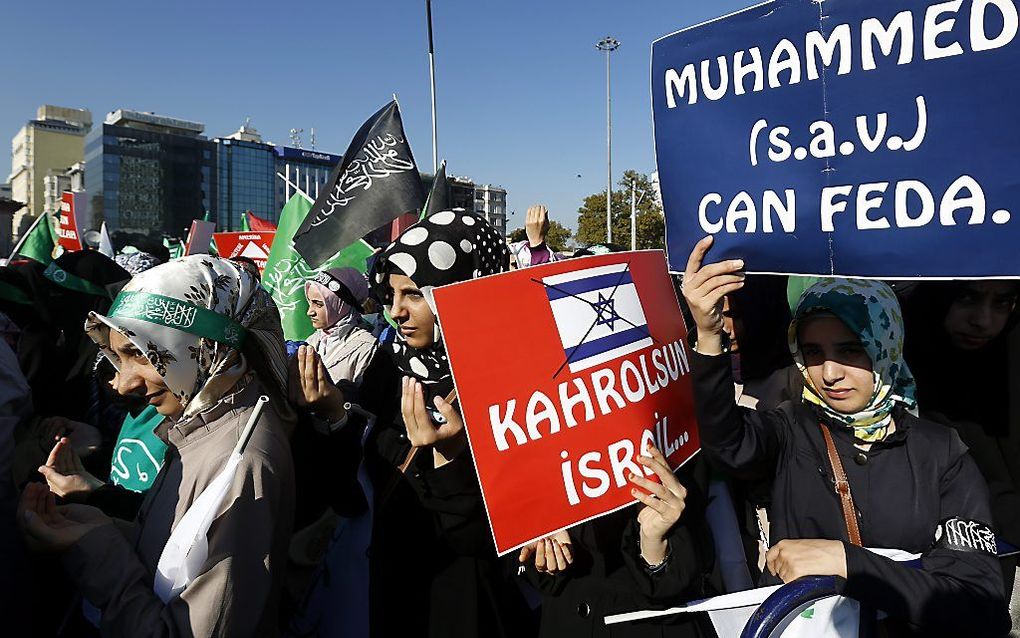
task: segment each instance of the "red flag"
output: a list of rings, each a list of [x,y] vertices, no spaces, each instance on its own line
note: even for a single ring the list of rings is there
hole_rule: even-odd
[[[271,222],[257,216],[250,211],[246,212],[249,222],[250,231],[263,231],[274,232],[277,230],[277,226]]]

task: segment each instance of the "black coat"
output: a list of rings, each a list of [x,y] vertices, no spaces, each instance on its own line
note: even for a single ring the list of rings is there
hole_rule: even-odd
[[[309,428],[299,426],[294,445],[299,486],[298,526],[317,517],[316,506],[329,505],[342,516],[355,516],[363,512],[367,504],[357,480],[357,468],[363,457],[374,488],[374,520],[369,557],[369,619],[372,637],[413,636],[456,637],[514,637],[534,634],[534,618],[513,578],[511,559],[497,558],[472,461],[467,450],[442,468],[433,469],[431,449],[419,449],[405,474],[398,471],[411,449],[400,413],[400,375],[387,353],[380,348],[366,372],[359,390],[347,388],[348,398],[378,418],[363,447],[361,443],[366,421],[352,412],[346,425],[329,437],[314,434]]]
[[[707,465],[698,456],[676,473],[688,493],[681,519],[668,535],[669,557],[661,571],[650,571],[640,557],[639,534],[635,507],[626,508],[569,529],[575,561],[564,572],[554,575],[536,572],[532,559],[518,567],[519,576],[542,592],[540,636],[550,638],[563,636],[576,637],[690,638],[715,635],[702,629],[711,623],[701,614],[681,614],[642,621],[605,625],[603,619],[608,615],[648,609],[666,609],[712,593],[706,583],[714,557],[712,538],[704,518]]]
[[[898,563],[850,544],[816,412],[801,403],[786,402],[773,411],[757,412],[735,406],[729,356],[705,356],[692,351],[690,359],[702,446],[708,457],[735,478],[749,480],[773,479],[770,519],[770,543],[786,539],[829,539],[845,541],[848,577],[840,582],[841,593],[888,613],[895,625],[893,635],[1003,636],[1009,626],[996,556],[990,552],[961,550],[934,543],[939,523],[952,517],[985,523],[992,521],[987,486],[958,435],[949,428],[898,411],[895,433],[866,452],[857,449],[849,429],[829,425],[850,484],[865,547],[895,548],[922,554],[922,569]]]

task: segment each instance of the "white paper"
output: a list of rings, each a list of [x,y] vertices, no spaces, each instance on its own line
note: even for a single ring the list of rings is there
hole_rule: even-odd
[[[662,610],[645,610],[612,615],[605,618],[606,625],[684,613],[708,612],[718,635],[722,637],[738,636],[754,612],[768,597],[783,585],[758,588],[691,602],[685,605]],[[859,606],[856,601],[840,596],[830,596],[804,605],[789,615],[773,635],[785,638],[838,638],[850,636],[856,637],[859,620]],[[899,562],[919,559],[921,555],[897,549],[876,548],[865,549]]]

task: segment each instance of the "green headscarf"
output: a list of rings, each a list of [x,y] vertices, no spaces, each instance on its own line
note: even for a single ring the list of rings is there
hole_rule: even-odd
[[[834,421],[853,428],[858,439],[869,442],[885,439],[895,405],[901,403],[911,410],[916,408],[916,389],[914,379],[903,357],[904,330],[901,311],[894,293],[889,286],[879,281],[855,279],[828,279],[823,279],[806,290],[801,297],[788,333],[790,349],[805,381],[802,399],[816,406]],[[815,314],[829,314],[839,319],[857,336],[872,362],[874,385],[872,396],[867,406],[859,412],[847,414],[832,409],[811,382],[797,340],[798,325],[804,319]]]

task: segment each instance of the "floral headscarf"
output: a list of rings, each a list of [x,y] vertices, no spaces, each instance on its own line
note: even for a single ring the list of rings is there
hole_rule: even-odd
[[[825,278],[807,289],[801,297],[788,333],[790,349],[805,380],[803,399],[816,407],[832,420],[853,428],[856,438],[868,442],[882,440],[887,434],[894,406],[899,402],[911,410],[916,408],[914,379],[903,357],[904,329],[899,304],[891,287],[879,281],[855,279],[833,279]],[[859,412],[848,414],[841,413],[828,406],[809,378],[799,346],[797,336],[799,323],[807,317],[819,314],[829,314],[839,319],[857,336],[872,362],[874,385],[872,396],[867,406]]]
[[[442,211],[433,214],[408,228],[378,256],[371,270],[372,291],[389,312],[394,295],[388,280],[388,274],[402,274],[412,279],[424,295],[435,315],[436,311],[432,295],[432,288],[506,271],[509,263],[509,252],[505,242],[496,230],[480,217],[461,211]],[[426,404],[430,409],[432,396],[446,396],[454,388],[449,364],[437,323],[433,346],[421,349],[408,346],[400,335],[390,346],[396,364],[404,375],[415,377],[425,386]]]
[[[117,359],[110,350],[109,329],[118,330],[143,352],[171,391],[186,407],[182,419],[187,419],[213,406],[250,368],[241,352],[242,344],[253,339],[258,353],[263,358],[271,378],[263,379],[263,383],[276,383],[286,396],[287,370],[279,314],[270,296],[248,270],[230,261],[206,255],[192,255],[157,266],[134,277],[119,294],[106,315],[91,313],[85,324],[86,331],[116,367]]]
[[[139,252],[117,254],[114,258],[115,262],[127,271],[133,276],[150,269],[162,263],[157,257],[145,252],[137,251]]]

